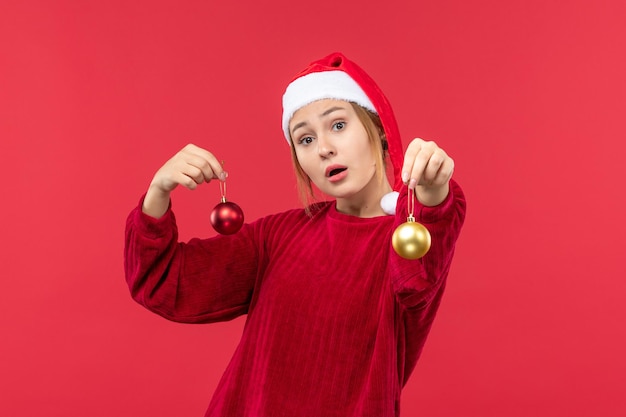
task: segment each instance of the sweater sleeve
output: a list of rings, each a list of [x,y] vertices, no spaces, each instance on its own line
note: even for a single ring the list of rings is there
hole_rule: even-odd
[[[451,181],[449,194],[441,204],[434,207],[426,207],[416,202],[414,212],[415,219],[426,227],[431,235],[431,248],[425,256],[417,260],[405,260],[391,250],[390,260],[392,288],[395,294],[402,319],[398,332],[398,344],[400,361],[398,370],[403,386],[407,382],[420,356],[440,303],[454,253],[454,248],[465,218],[466,203],[462,190],[455,182]],[[405,187],[400,193],[395,227],[406,221],[407,215],[407,191]]]
[[[403,259],[392,250],[390,257],[390,268],[393,289],[400,304],[404,307],[410,309],[419,309],[424,307],[432,301],[445,283],[454,253],[455,244],[460,233],[465,217],[466,206],[464,194],[456,182],[450,181],[450,193],[443,202],[437,206],[431,207],[423,206],[416,200],[413,214],[416,220],[424,225],[429,231],[431,235],[431,248],[425,256],[417,260],[411,260]],[[407,221],[407,190],[404,186],[397,203],[397,211],[394,228]]]
[[[150,310],[172,321],[192,323],[202,323],[229,320],[247,312],[254,287],[258,268],[258,252],[252,227],[246,223],[238,233],[228,236],[217,236],[207,239],[193,239],[186,243],[178,242],[178,234],[175,217],[170,207],[163,217],[156,219],[146,215],[141,210],[143,197],[139,204],[129,215],[126,221],[124,263],[126,278],[133,299]]]

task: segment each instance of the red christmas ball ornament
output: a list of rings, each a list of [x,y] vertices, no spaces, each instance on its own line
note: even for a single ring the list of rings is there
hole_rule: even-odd
[[[242,209],[235,203],[226,201],[224,197],[221,202],[212,210],[210,217],[210,221],[214,229],[219,233],[225,235],[233,234],[240,230],[244,222],[244,215]]]
[[[244,222],[244,215],[242,210],[236,203],[226,201],[226,181],[220,181],[221,202],[215,206],[210,215],[210,221],[214,229],[219,233],[223,235],[228,235],[233,234],[240,230]]]

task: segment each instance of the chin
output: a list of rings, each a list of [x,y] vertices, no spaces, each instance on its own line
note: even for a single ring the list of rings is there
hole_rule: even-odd
[[[353,190],[341,190],[343,191],[335,190],[330,190],[326,191],[322,190],[326,195],[335,199],[342,199],[349,198],[355,195],[357,192]]]

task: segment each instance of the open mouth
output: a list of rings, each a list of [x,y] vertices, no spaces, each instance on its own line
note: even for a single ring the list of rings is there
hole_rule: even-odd
[[[346,170],[348,168],[342,167],[344,168],[336,168],[331,170],[327,173],[327,177],[332,177]]]

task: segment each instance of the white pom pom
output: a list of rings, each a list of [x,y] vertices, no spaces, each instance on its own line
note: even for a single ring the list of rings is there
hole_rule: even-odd
[[[383,210],[386,214],[391,215],[395,215],[396,211],[397,200],[400,192],[394,191],[383,196],[380,203]]]

